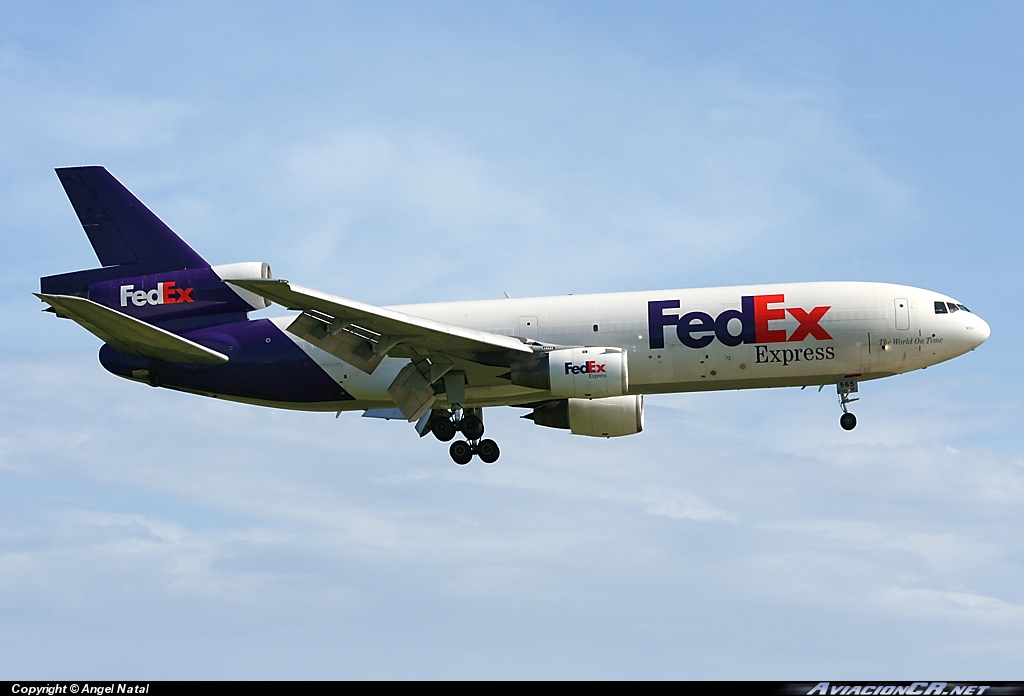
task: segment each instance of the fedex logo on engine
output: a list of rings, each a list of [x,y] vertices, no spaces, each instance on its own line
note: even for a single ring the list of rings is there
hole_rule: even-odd
[[[157,283],[156,289],[147,291],[134,289],[134,285],[120,285],[120,303],[121,307],[127,307],[129,300],[136,306],[188,303],[194,302],[191,295],[193,288],[176,287],[175,281]]]
[[[606,373],[607,364],[599,364],[592,360],[588,360],[583,365],[575,365],[572,361],[564,363],[565,374],[587,374]]]
[[[665,347],[664,328],[674,325],[679,340],[688,347],[697,349],[705,347],[716,338],[726,346],[734,347],[740,344],[798,342],[812,337],[818,340],[833,340],[819,323],[831,307],[827,306],[816,307],[809,311],[799,308],[771,307],[785,302],[784,294],[742,296],[740,310],[733,309],[725,310],[714,318],[708,313],[696,311],[680,315],[664,311],[681,307],[679,300],[650,301],[648,305],[649,319],[649,343],[651,349],[660,349]],[[787,313],[799,323],[796,328],[788,337],[785,328],[771,328],[770,322],[785,319]]]

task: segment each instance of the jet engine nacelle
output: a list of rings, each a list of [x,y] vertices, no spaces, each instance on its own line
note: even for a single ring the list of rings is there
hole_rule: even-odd
[[[578,399],[572,398],[550,403],[537,408],[525,417],[544,427],[568,429],[574,434],[608,438],[636,434],[644,429],[643,395],[610,397],[599,399]]]
[[[212,269],[220,279],[237,279],[241,280],[258,279],[271,279],[272,275],[269,264],[262,262],[241,262],[236,263],[213,266]],[[263,297],[231,284],[230,288],[254,309],[262,309],[268,307],[271,303]]]
[[[533,359],[513,366],[511,370],[512,384],[550,391],[554,397],[599,398],[623,395],[628,391],[627,353],[622,349],[613,347],[583,347],[559,349],[536,355]]]

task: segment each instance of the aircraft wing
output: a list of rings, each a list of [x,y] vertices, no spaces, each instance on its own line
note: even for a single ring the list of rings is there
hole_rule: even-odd
[[[122,353],[171,362],[195,364],[221,364],[230,361],[227,356],[184,338],[84,298],[73,296],[35,293],[37,297],[51,306],[59,316],[71,319]]]
[[[532,354],[532,349],[516,338],[472,329],[415,316],[302,287],[284,280],[241,279],[225,281],[291,309],[304,312],[288,327],[289,331],[370,374],[386,355],[411,357],[422,356],[450,356],[476,361],[486,354]]]

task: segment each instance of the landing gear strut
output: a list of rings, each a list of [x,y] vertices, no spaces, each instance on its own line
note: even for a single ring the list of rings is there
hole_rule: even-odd
[[[850,394],[858,392],[858,385],[856,380],[852,379],[842,380],[837,383],[837,391],[839,398],[840,405],[844,413],[840,418],[840,424],[843,429],[847,431],[853,430],[857,424],[857,420],[856,416],[848,411],[847,404],[860,400],[855,397],[851,399]]]
[[[467,465],[475,454],[485,463],[490,464],[496,462],[500,455],[500,450],[496,442],[490,439],[481,439],[484,433],[484,427],[481,409],[463,409],[456,404],[451,411],[435,411],[431,421],[430,430],[439,441],[446,442],[452,440],[459,431],[468,439],[454,442],[449,449],[449,453],[454,462],[459,465]]]

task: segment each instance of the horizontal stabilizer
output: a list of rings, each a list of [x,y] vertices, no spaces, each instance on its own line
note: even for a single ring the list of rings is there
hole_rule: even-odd
[[[170,362],[209,365],[226,363],[230,359],[225,355],[194,342],[84,298],[60,295],[35,294],[42,300],[51,306],[59,316],[70,318],[121,353]]]

